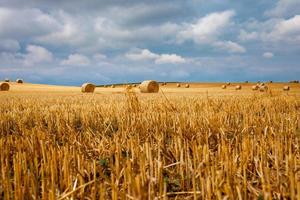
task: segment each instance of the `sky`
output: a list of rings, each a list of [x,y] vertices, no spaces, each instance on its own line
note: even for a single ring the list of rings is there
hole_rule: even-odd
[[[8,78],[12,79],[23,78],[26,82],[69,85],[80,85],[85,82],[92,82],[98,84],[137,82],[148,79],[152,79],[160,81],[197,81],[202,82],[247,81],[286,81],[299,79],[300,75],[300,0],[213,0],[209,1],[197,0],[73,0],[0,0],[0,79]]]

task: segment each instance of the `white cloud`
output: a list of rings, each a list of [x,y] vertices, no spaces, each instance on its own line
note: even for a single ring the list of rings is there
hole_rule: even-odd
[[[98,53],[94,55],[93,58],[94,60],[99,61],[106,59],[108,57],[106,55],[99,53]]]
[[[10,8],[0,7],[0,36],[10,38],[17,39],[32,38],[51,32],[52,30],[56,30],[59,24],[53,17],[43,12],[38,9],[33,8],[27,9],[16,9]]]
[[[272,58],[274,57],[274,54],[271,52],[264,52],[263,55],[264,58],[269,58],[267,59]]]
[[[83,55],[79,54],[73,54],[69,55],[67,59],[64,60],[60,63],[63,65],[69,65],[80,66],[84,66],[90,64],[90,62],[89,58]]]
[[[231,53],[245,53],[246,51],[246,49],[242,46],[234,42],[230,41],[218,41],[213,44],[213,45],[219,48],[227,51]]]
[[[272,39],[279,40],[295,40],[300,41],[300,15],[297,15],[287,20],[283,20],[276,24],[273,30],[273,31],[268,35],[272,37]]]
[[[251,32],[246,32],[245,30],[241,30],[239,36],[238,35],[239,40],[244,41],[255,40],[259,38],[259,33],[255,31]]]
[[[85,28],[85,24],[80,22],[80,19],[78,19],[74,16],[72,16],[67,13],[63,11],[56,12],[58,13],[53,14],[53,19],[55,20],[56,24],[56,25],[52,31],[42,35],[35,38],[35,40],[44,44],[49,44],[55,46],[59,46],[67,44],[72,45],[77,45],[85,41],[86,32]],[[89,33],[92,34],[92,32]]]
[[[300,1],[298,0],[278,0],[278,1],[275,7],[272,9],[265,12],[265,15],[274,17],[289,16],[297,14],[299,14],[300,10]]]
[[[168,64],[166,63],[175,64],[182,63],[186,62],[185,58],[175,54],[156,54],[152,52],[147,49],[138,50],[140,49],[138,49],[133,52],[126,53],[125,56],[127,58],[134,61],[140,61],[155,60],[153,61],[157,64]]]
[[[45,48],[40,46],[34,45],[28,45],[26,49],[27,53],[28,54],[22,55],[23,59],[24,65],[28,66],[29,65],[34,65],[34,64],[50,62],[53,60],[53,56],[52,53]]]
[[[178,55],[174,54],[161,54],[155,61],[156,64],[165,64],[169,63],[174,64],[183,63],[187,61],[182,57]]]
[[[207,15],[202,18],[199,19],[196,23],[192,24],[186,24],[184,30],[180,31],[177,37],[178,42],[183,42],[186,40],[192,40],[197,43],[200,44],[206,44],[211,42],[217,39],[218,36],[221,35],[224,30],[231,22],[232,17],[236,14],[233,10],[226,10],[228,11],[219,12],[215,12]]]
[[[244,29],[240,31],[239,39],[242,41],[261,40],[261,41],[276,44],[287,44],[291,47],[295,45],[300,45],[300,15],[296,15],[288,19],[284,19],[280,18],[272,19],[262,22],[255,21],[254,23],[253,21],[247,26],[248,30],[244,30]]]
[[[128,59],[136,61],[143,60],[150,60],[159,58],[159,55],[154,53],[153,53],[147,49],[141,49],[143,50],[138,50],[134,52],[130,52],[125,55]]]
[[[0,38],[0,52],[3,51],[13,52],[17,52],[20,48],[19,42],[15,40],[9,39],[5,39],[1,40]]]

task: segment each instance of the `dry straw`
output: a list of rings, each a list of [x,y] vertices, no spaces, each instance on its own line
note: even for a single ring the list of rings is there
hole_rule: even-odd
[[[2,83],[0,83],[0,91],[8,91],[10,87],[10,85],[8,83],[4,82]]]
[[[176,86],[178,87],[182,87],[181,86],[178,82]]]
[[[222,89],[226,89],[226,85],[222,85],[221,87]]]
[[[95,89],[96,86],[94,84],[90,83],[84,83],[81,88],[81,91],[84,93],[93,93]]]
[[[227,82],[226,85],[228,85],[228,86],[232,84],[229,82]]]
[[[115,85],[111,85],[111,88],[115,88]]]
[[[156,81],[152,80],[147,80],[143,81],[140,85],[140,91],[143,93],[157,93],[159,90],[159,85]]]
[[[23,80],[22,79],[18,79],[17,78],[16,83],[23,83]]]
[[[191,85],[187,84],[186,83],[185,88],[189,88],[190,86]]]
[[[126,90],[129,90],[133,88],[133,86],[131,85],[127,85],[126,88]]]
[[[241,90],[242,88],[242,86],[241,85],[237,85],[236,88],[236,90]]]
[[[288,86],[284,86],[283,89],[285,91],[289,91],[290,89],[290,87]]]

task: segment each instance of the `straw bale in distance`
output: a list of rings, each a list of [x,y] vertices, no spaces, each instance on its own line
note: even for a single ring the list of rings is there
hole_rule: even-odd
[[[252,90],[258,90],[259,86],[258,85],[254,85],[253,87],[252,85]]]
[[[242,88],[242,86],[241,85],[237,85],[236,88],[236,90],[241,90]]]
[[[226,89],[227,88],[226,85],[222,85],[221,87],[222,89]]]
[[[3,81],[8,82],[9,82],[11,81],[7,78]]]
[[[229,82],[227,82],[226,85],[228,85],[228,86],[232,84]]]
[[[178,82],[176,86],[178,87],[182,87],[181,86]]]
[[[23,83],[23,80],[22,79],[18,79],[17,78],[16,83]]]
[[[2,83],[0,83],[0,91],[8,91],[10,87],[10,85],[8,83],[4,82]]]
[[[93,93],[95,89],[96,86],[94,84],[90,83],[84,83],[82,86],[81,91],[84,93]]]
[[[191,85],[187,84],[186,83],[185,88],[189,88],[190,86]]]
[[[115,88],[115,85],[111,85],[111,88]]]
[[[269,90],[267,89],[269,88],[265,85],[261,85],[259,88],[259,91],[262,92]]]
[[[140,91],[143,93],[157,93],[159,90],[159,85],[156,81],[152,80],[147,80],[143,81],[140,85]]]
[[[289,91],[290,89],[290,87],[288,86],[284,86],[283,89],[285,91]]]

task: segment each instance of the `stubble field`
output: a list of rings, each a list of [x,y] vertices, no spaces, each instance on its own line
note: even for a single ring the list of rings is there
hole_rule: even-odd
[[[11,91],[0,93],[0,199],[175,199],[300,199],[300,84],[270,83],[268,92],[251,91],[252,83],[242,84],[242,90],[236,92],[234,83],[223,91],[220,83],[192,83],[189,88],[176,88],[176,84],[168,84],[160,87],[160,92],[156,94],[140,94],[137,88],[126,90],[122,86],[114,88],[97,88],[94,94],[82,94],[79,87],[45,86],[47,85],[23,84],[11,84]],[[282,91],[283,85],[290,85],[292,89],[288,92]]]

